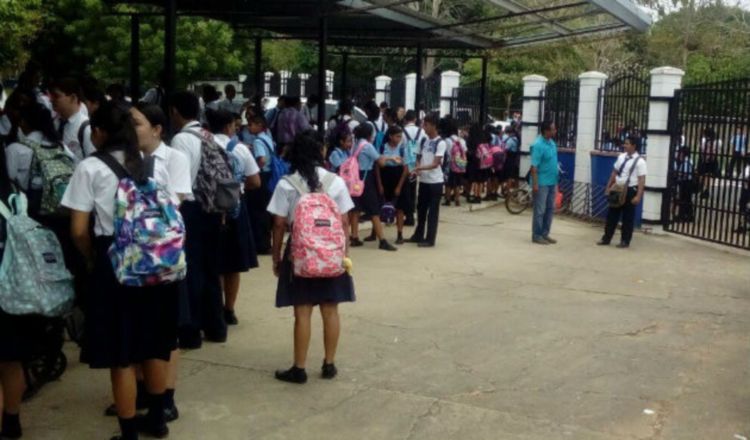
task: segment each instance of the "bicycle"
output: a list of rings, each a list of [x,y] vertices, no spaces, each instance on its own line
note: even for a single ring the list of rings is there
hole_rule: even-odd
[[[529,173],[525,178],[519,181],[519,187],[510,190],[505,198],[505,205],[508,212],[513,215],[519,215],[533,204],[533,191],[531,186],[529,183]],[[558,170],[561,177],[565,176],[566,172],[562,170],[562,164],[558,162]]]

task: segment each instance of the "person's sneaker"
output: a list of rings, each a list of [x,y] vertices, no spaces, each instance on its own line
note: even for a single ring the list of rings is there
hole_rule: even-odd
[[[365,242],[372,242],[376,241],[377,238],[376,235],[372,234],[371,235],[365,238],[364,241]]]
[[[601,240],[596,243],[599,246],[606,246],[610,245],[610,243],[609,241]]]
[[[360,247],[364,245],[364,243],[360,240],[357,238],[350,238],[350,247]]]
[[[179,413],[178,409],[175,404],[172,406],[164,409],[164,414],[165,420],[167,423],[171,423],[179,418]]]
[[[386,240],[381,240],[379,245],[379,249],[381,250],[392,251],[397,251],[397,248],[392,245]]]
[[[322,369],[321,377],[324,379],[333,379],[337,374],[337,369],[334,363],[328,364],[324,362]]]
[[[557,244],[557,240],[554,239],[548,236],[543,238],[549,243],[552,244]]]
[[[417,243],[417,244],[423,241],[414,236],[411,237],[403,241],[407,242],[405,243]]]
[[[419,242],[418,245],[419,248],[428,248],[436,246],[434,245],[436,244],[432,243],[426,241],[422,241],[424,242]]]
[[[236,325],[238,324],[238,320],[234,311],[232,310],[225,309],[224,313],[226,325]]]
[[[295,366],[287,370],[276,370],[275,375],[276,379],[285,382],[300,384],[303,384],[307,382],[307,375],[305,369],[299,368]]]
[[[533,238],[532,241],[533,243],[541,245],[549,245],[550,243],[546,240],[543,238]]]
[[[136,417],[136,422],[138,431],[147,435],[154,438],[161,439],[165,438],[169,436],[169,429],[166,423],[162,424],[157,424],[153,423],[151,418],[147,415],[140,415]]]
[[[625,249],[630,247],[631,246],[627,243],[621,242],[616,247],[621,249]]]
[[[398,236],[396,242],[395,240],[395,244],[399,245],[403,245],[405,241],[404,240],[402,236]]]

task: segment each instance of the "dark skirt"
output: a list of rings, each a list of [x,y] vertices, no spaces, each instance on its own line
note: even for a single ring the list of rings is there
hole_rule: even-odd
[[[404,171],[404,168],[400,166],[394,166],[390,167],[384,167],[380,169],[381,181],[384,189],[383,202],[394,202],[396,199],[395,191],[398,186],[399,182]],[[408,182],[407,178],[402,186],[402,191],[404,190]]]
[[[256,249],[258,254],[269,254],[271,250],[271,216],[267,209],[272,194],[268,191],[268,187],[271,176],[271,172],[261,172],[261,187],[257,189],[251,190],[245,192],[245,199],[250,219],[251,228]]]
[[[235,219],[227,216],[220,230],[219,243],[219,274],[225,274],[247,272],[249,269],[258,267],[258,262],[254,238],[252,233],[249,215],[246,203],[244,197],[240,197],[240,209],[239,216]]]
[[[352,276],[346,273],[334,278],[301,278],[294,275],[293,266],[289,257],[291,248],[288,240],[282,262],[280,263],[276,297],[276,307],[285,307],[297,305],[337,304],[343,302],[354,302],[356,298]]]
[[[501,173],[502,180],[513,179],[518,179],[520,171],[520,154],[517,152],[512,152],[508,151],[506,157],[505,164]]]
[[[363,216],[367,218],[380,215],[381,205],[379,194],[378,195],[377,180],[373,170],[366,172],[361,172],[361,177],[365,183],[363,192],[361,196],[353,198],[356,209],[361,212]]]
[[[447,186],[451,188],[455,188],[459,187],[463,185],[466,173],[458,173],[451,171],[448,177]]]
[[[148,360],[157,359],[168,361],[172,350],[176,349],[177,333],[179,283],[138,288],[122,286],[116,279],[106,251],[112,242],[112,237],[97,237],[95,241],[96,258],[91,281],[92,285],[86,304],[85,336],[81,354],[81,362],[88,363],[91,368],[110,368],[125,367]]]
[[[34,354],[34,347],[39,344],[42,333],[41,331],[45,325],[43,317],[30,315],[22,316],[11,315],[0,310],[0,362],[23,362],[29,360]]]

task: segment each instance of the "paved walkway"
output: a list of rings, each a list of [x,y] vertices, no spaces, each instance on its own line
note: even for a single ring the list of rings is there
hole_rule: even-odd
[[[344,329],[338,361],[341,376],[331,383],[316,378],[322,356],[320,320],[316,318],[308,372],[314,373],[306,386],[285,385],[272,379],[272,370],[291,365],[291,311],[273,308],[274,284],[268,261],[244,278],[239,308],[240,325],[231,331],[229,342],[186,353],[177,398],[182,418],[171,426],[173,440],[308,439],[427,440],[450,439],[735,439],[735,434],[750,436],[750,256],[713,249],[678,238],[636,235],[631,250],[595,247],[601,229],[577,221],[557,220],[552,230],[560,245],[545,247],[530,244],[529,214],[513,217],[499,207],[472,213],[458,207],[443,212],[437,249],[423,249],[407,246],[393,255],[365,247],[354,251],[358,303],[342,306]],[[116,420],[100,416],[109,401],[108,373],[90,371],[74,361],[61,382],[49,385],[24,410],[28,439],[102,440],[116,430]]]

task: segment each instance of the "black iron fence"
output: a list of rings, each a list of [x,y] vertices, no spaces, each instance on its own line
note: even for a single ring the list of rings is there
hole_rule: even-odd
[[[458,124],[462,126],[480,122],[481,104],[481,87],[473,86],[462,87],[454,88],[450,102],[450,113],[453,118],[457,120]]]
[[[393,78],[389,85],[388,92],[388,101],[390,106],[394,108],[405,107],[406,101],[406,82],[405,77],[402,76],[397,78]]]
[[[650,88],[650,80],[648,75],[642,74],[629,74],[610,79],[599,89],[598,98],[598,111],[596,149],[604,151],[620,151],[622,143],[626,137],[631,136],[635,138],[641,154],[646,154],[647,142],[646,128],[648,123]]]
[[[750,218],[750,156],[748,152],[748,139],[750,128],[750,78],[745,79],[689,85],[677,91],[670,108],[669,125],[672,136],[669,163],[668,190],[664,198],[663,212],[667,219],[666,228],[670,231],[700,239],[750,250],[750,236],[748,232]]]
[[[540,94],[539,121],[549,120],[555,122],[557,129],[557,136],[555,140],[560,148],[569,148],[574,149],[576,146],[576,136],[580,87],[578,79],[567,79],[560,80],[548,85]]]

